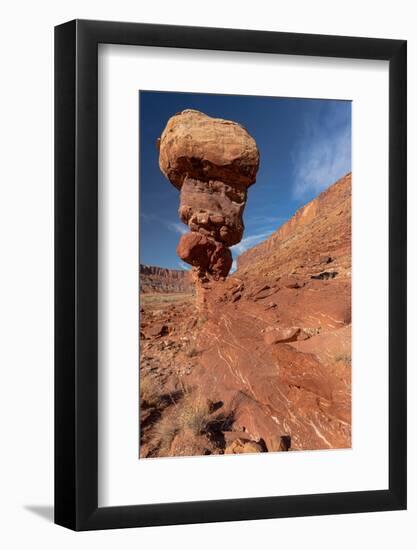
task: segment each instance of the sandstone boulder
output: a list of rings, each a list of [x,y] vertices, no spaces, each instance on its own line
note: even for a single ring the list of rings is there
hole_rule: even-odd
[[[239,454],[254,453],[258,453],[265,452],[261,444],[254,441],[249,441],[239,438],[232,442],[225,450],[225,454]]]
[[[148,337],[155,338],[156,338],[167,335],[169,331],[167,325],[160,323],[158,323],[148,328],[146,333]]]
[[[230,250],[222,244],[212,240],[199,233],[190,232],[182,236],[177,247],[177,254],[181,259],[199,270],[203,275],[206,271],[210,273],[216,278],[227,276],[232,264],[232,258]]]
[[[196,435],[188,431],[177,434],[173,439],[168,456],[189,456],[208,455],[212,454],[212,446],[209,440],[203,435]]]
[[[203,113],[192,109],[187,109],[170,118],[161,136],[159,144],[160,153],[159,162],[162,173],[180,190],[186,176],[202,181],[215,180],[226,182],[227,181],[248,186],[254,183],[259,164],[259,153],[255,141],[241,125],[231,121],[210,117]]]

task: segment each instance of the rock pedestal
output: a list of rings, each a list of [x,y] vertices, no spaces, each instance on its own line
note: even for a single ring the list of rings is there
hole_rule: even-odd
[[[246,202],[248,187],[254,183],[259,165],[259,153],[255,141],[241,125],[235,122],[210,117],[198,111],[189,109],[170,117],[159,141],[159,163],[161,171],[180,192],[179,216],[182,222],[188,226],[191,231],[182,236],[177,248],[177,254],[185,262],[192,266],[198,294],[199,290],[198,285],[202,286],[209,281],[223,279],[228,275],[232,265],[232,255],[229,247],[239,243],[243,235],[244,227],[242,216]]]

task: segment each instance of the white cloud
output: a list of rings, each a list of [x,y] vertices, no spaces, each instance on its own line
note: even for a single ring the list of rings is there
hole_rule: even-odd
[[[250,235],[244,238],[243,238],[241,242],[231,247],[231,250],[237,254],[235,255],[239,255],[247,250],[258,244],[264,240],[274,232],[274,230],[270,230],[272,231],[256,234]]]
[[[192,267],[181,260],[178,260],[177,265],[183,270],[190,270],[191,268]]]
[[[347,173],[351,166],[351,143],[350,120],[342,122],[331,108],[324,120],[318,117],[307,122],[305,128],[305,136],[299,142],[293,153],[294,175],[294,188],[293,193],[296,198],[302,198],[309,193],[318,194]]]
[[[174,232],[178,234],[183,235],[187,233],[188,232],[188,228],[184,225],[180,223],[172,223],[170,222],[166,224],[169,229]]]

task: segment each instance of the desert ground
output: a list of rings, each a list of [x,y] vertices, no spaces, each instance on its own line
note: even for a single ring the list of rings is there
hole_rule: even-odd
[[[197,286],[189,271],[162,270],[151,266],[141,267],[140,286],[140,457],[190,456],[346,448],[351,446],[351,175],[347,174],[300,210],[265,241],[238,257],[237,271],[224,278],[199,280]]]

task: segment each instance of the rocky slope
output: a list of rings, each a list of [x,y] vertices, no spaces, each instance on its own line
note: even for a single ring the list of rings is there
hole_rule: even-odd
[[[253,267],[258,261],[275,263],[273,259],[279,253],[281,267],[285,267],[285,272],[289,269],[287,263],[289,255],[285,255],[285,249],[302,257],[314,270],[320,257],[329,257],[332,251],[337,249],[339,266],[341,262],[341,258],[346,256],[347,262],[350,263],[350,211],[351,189],[351,174],[348,174],[296,212],[294,216],[265,241],[247,251],[238,257],[238,269],[242,272]],[[323,246],[317,241],[321,235],[324,239]],[[315,246],[315,250],[309,250],[310,240]],[[306,265],[296,267],[302,270],[306,268]],[[319,257],[312,257],[316,251]],[[300,262],[294,258],[296,264]]]
[[[269,239],[240,257],[237,272],[226,279],[206,282],[204,307],[192,300],[169,305],[150,304],[143,309],[141,319],[141,457],[345,448],[351,444],[351,174],[348,174],[299,211]]]
[[[194,290],[194,286],[190,277],[190,272],[183,270],[176,270],[159,267],[140,264],[139,277],[140,275],[140,292],[144,294],[151,293],[192,293]]]

